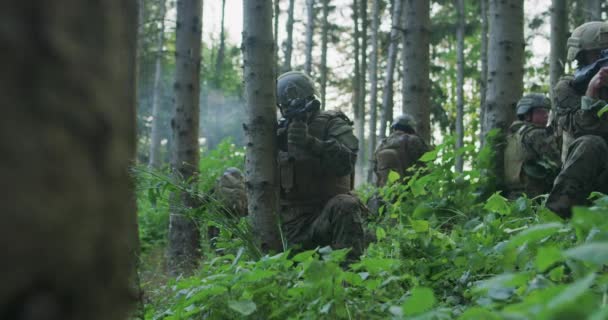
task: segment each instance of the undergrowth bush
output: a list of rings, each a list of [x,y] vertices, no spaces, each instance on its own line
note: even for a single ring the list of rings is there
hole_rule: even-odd
[[[391,199],[367,225],[375,232],[377,240],[369,246],[359,262],[343,268],[346,250],[332,250],[328,247],[296,254],[284,253],[264,256],[258,259],[247,239],[234,240],[250,232],[245,221],[224,230],[218,245],[225,246],[222,256],[209,252],[194,276],[169,280],[162,288],[165,295],[147,305],[147,319],[430,319],[608,319],[608,276],[605,272],[608,256],[608,196],[596,194],[593,207],[575,208],[572,220],[564,221],[542,206],[543,199],[521,198],[511,201],[492,191],[484,170],[491,161],[491,153],[487,147],[475,155],[476,165],[460,174],[451,171],[456,155],[449,140],[422,158],[426,165],[404,180],[394,173],[389,176],[390,184],[377,192],[385,199]],[[472,146],[458,152],[474,153]],[[213,219],[213,213],[207,212],[207,219]]]

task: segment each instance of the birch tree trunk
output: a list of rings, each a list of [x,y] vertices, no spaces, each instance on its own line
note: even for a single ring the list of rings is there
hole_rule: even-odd
[[[328,36],[329,23],[328,19],[329,11],[329,4],[330,0],[323,0],[322,15],[322,33],[321,54],[320,77],[320,84],[321,106],[324,110],[326,107],[326,99],[327,77],[328,70],[327,65]]]
[[[488,74],[488,67],[487,63],[488,49],[488,0],[480,0],[481,29],[481,51],[480,49],[481,63],[480,88],[480,135],[479,139],[482,145],[485,143],[485,135],[484,124],[486,105],[487,78]]]
[[[161,129],[161,96],[162,88],[164,45],[165,36],[164,35],[165,22],[166,6],[165,0],[159,0],[160,12],[159,16],[161,21],[157,37],[158,50],[155,59],[155,72],[153,89],[152,108],[152,117],[151,140],[150,144],[149,167],[154,168],[159,168],[161,164],[161,158],[160,151],[162,134]]]
[[[245,87],[248,118],[244,128],[247,139],[246,162],[245,166],[247,183],[248,207],[254,232],[259,238],[261,248],[265,251],[280,251],[282,247],[279,230],[278,213],[278,176],[276,130],[277,123],[276,114],[276,79],[273,72],[274,60],[267,57],[273,57],[274,45],[272,35],[272,11],[271,2],[264,0],[244,0],[243,5],[244,20],[243,29],[243,47]]]
[[[282,73],[287,72],[292,70],[291,62],[292,58],[293,44],[293,34],[294,16],[294,12],[295,0],[289,0],[288,14],[286,26],[286,32],[287,34],[286,39],[283,44],[284,48],[284,63],[282,69]]]
[[[497,127],[504,134],[515,117],[515,107],[522,94],[523,89],[524,41],[524,30],[523,0],[490,0],[489,11],[488,76],[488,84],[486,98],[486,109],[484,130],[488,131]],[[501,188],[503,173],[503,161],[504,148],[495,148],[495,172],[497,180],[497,186]]]
[[[377,130],[376,126],[377,118],[377,86],[378,48],[378,42],[379,16],[379,0],[372,0],[372,15],[371,46],[372,46],[370,58],[370,69],[369,67],[370,81],[370,130],[368,144],[368,153],[370,157],[373,155],[376,147],[376,140]],[[371,173],[374,168],[370,168],[367,173],[367,181],[370,182],[373,177]]]
[[[176,49],[175,55],[176,63],[176,70],[174,88],[174,114],[171,122],[173,141],[172,168],[175,178],[190,183],[192,187],[196,189],[199,159],[199,86],[201,43],[201,28],[202,0],[177,0]],[[186,193],[181,193],[174,200],[180,205],[173,205],[170,214],[168,256],[170,272],[174,274],[184,273],[189,274],[195,269],[200,258],[200,236],[197,226],[193,220],[185,215],[187,209],[196,206],[196,201]]]
[[[404,54],[403,69],[404,81],[403,88],[403,112],[411,115],[417,121],[417,133],[428,143],[430,143],[430,92],[429,69],[429,45],[430,23],[430,2],[427,0],[405,0],[404,5],[405,21],[404,25],[403,50]]]
[[[220,36],[220,44],[218,49],[216,62],[215,67],[215,83],[214,85],[216,89],[220,89],[222,85],[222,68],[224,63],[225,49],[225,10],[226,0],[222,0],[221,9],[221,13]]]
[[[567,2],[566,0],[553,0],[551,10],[551,24],[550,47],[550,82],[552,89],[564,73],[564,69],[566,58],[566,45],[568,33],[568,25]]]
[[[456,0],[456,5],[458,16],[458,24],[456,37],[457,39],[457,104],[456,131],[456,151],[464,146],[464,126],[463,122],[464,112],[464,71],[465,65],[464,56],[465,42],[464,44],[465,28],[465,5],[464,0]],[[455,168],[457,172],[463,172],[463,155],[461,154],[455,158]]]
[[[306,43],[305,54],[306,58],[305,63],[305,73],[311,76],[312,68],[312,54],[313,46],[314,24],[314,0],[306,0],[307,15],[306,34]]]
[[[0,32],[2,71],[0,75],[0,86],[3,90],[3,115],[0,119],[0,139],[2,191],[0,237],[3,258],[0,267],[0,319],[98,320],[125,319],[136,297],[130,282],[135,261],[137,230],[133,182],[128,171],[135,158],[135,79],[138,11],[136,1],[44,1],[24,0],[4,6],[0,13],[3,28]]]
[[[392,9],[392,27],[390,33],[390,39],[388,51],[387,64],[385,74],[385,80],[383,88],[383,93],[381,110],[380,115],[380,139],[384,139],[386,136],[387,128],[387,124],[392,121],[393,98],[394,92],[393,88],[394,84],[394,73],[398,48],[400,40],[399,30],[401,27],[401,20],[402,4],[403,0],[395,0]]]
[[[584,0],[584,4],[583,8],[586,22],[595,21],[601,21],[602,11],[602,1],[600,0]]]

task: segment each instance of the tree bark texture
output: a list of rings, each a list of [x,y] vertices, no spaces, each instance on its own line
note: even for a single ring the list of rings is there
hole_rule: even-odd
[[[295,0],[289,0],[288,15],[286,25],[286,39],[283,44],[284,50],[284,61],[282,69],[282,73],[287,72],[292,70],[291,62],[292,58],[293,46],[293,34],[294,18],[294,14]]]
[[[272,70],[274,63],[269,57],[273,57],[274,43],[272,37],[272,8],[270,2],[263,0],[243,0],[244,20],[243,45],[245,91],[248,118],[244,128],[247,139],[246,160],[245,164],[249,214],[255,234],[259,237],[260,245],[263,251],[280,251],[282,247],[279,230],[278,213],[278,178],[276,130],[277,123],[276,114],[276,79]]]
[[[313,44],[314,27],[315,29],[314,22],[315,17],[314,12],[314,0],[306,0],[307,23],[306,26],[306,36],[305,59],[305,73],[311,76],[312,68],[312,54],[313,48],[314,42]]]
[[[428,144],[430,141],[430,92],[429,69],[429,46],[430,24],[430,2],[427,0],[405,0],[404,5],[405,20],[403,34],[403,49],[404,53],[403,70],[404,79],[403,90],[403,112],[411,115],[417,121],[417,132]]]
[[[484,122],[486,106],[486,94],[487,86],[488,68],[487,61],[488,51],[488,0],[480,0],[481,29],[481,48],[480,52],[481,60],[480,91],[480,136],[479,138],[482,145],[484,144],[485,138]]]
[[[275,77],[278,77],[279,65],[279,59],[278,52],[279,48],[278,43],[279,23],[280,9],[280,0],[273,0],[274,6],[274,16],[273,21],[274,25],[273,28],[274,40],[275,46],[274,44],[275,58]]]
[[[378,66],[378,33],[380,21],[379,13],[379,0],[372,0],[372,16],[371,45],[370,66],[369,70],[370,82],[370,124],[368,146],[368,153],[370,157],[374,154],[376,146],[377,128],[376,124],[377,122],[377,90],[378,86],[377,82]],[[368,169],[368,182],[371,182],[372,177],[371,172],[373,168]]]
[[[128,170],[134,159],[135,145],[135,79],[138,11],[136,1],[42,1],[24,0],[4,6],[0,14],[2,25],[0,32],[2,71],[0,75],[0,86],[3,90],[3,115],[0,119],[0,175],[2,182],[0,241],[2,248],[2,263],[0,267],[0,319],[23,320],[112,320],[125,319],[137,296],[131,285],[137,244],[137,237],[134,186]]]
[[[390,39],[388,51],[387,63],[384,80],[382,103],[380,115],[380,126],[379,139],[385,139],[387,131],[387,126],[392,120],[392,114],[394,102],[393,100],[394,90],[394,74],[396,62],[396,58],[400,40],[399,30],[401,27],[401,17],[403,0],[395,0],[392,9],[392,27],[390,33]]]
[[[361,106],[361,73],[363,73],[360,69],[360,36],[359,21],[360,1],[366,1],[364,0],[353,0],[352,8],[353,12],[352,16],[354,28],[353,32],[354,66],[352,84],[353,109],[355,118],[354,125],[355,134],[360,142],[360,146],[363,145],[364,137],[364,121],[359,121],[360,114],[362,113]],[[358,156],[358,162],[356,168],[356,175],[358,179],[363,178],[360,173],[362,173],[360,160],[365,149],[363,148],[359,148],[357,158]]]
[[[174,113],[171,123],[173,139],[172,168],[175,178],[190,184],[195,188],[197,181],[199,158],[199,86],[202,22],[202,0],[178,0],[177,5],[176,46],[175,58],[176,62],[176,70],[174,86]],[[191,273],[196,267],[200,258],[200,235],[196,223],[186,215],[187,209],[196,206],[196,201],[186,193],[182,193],[174,200],[180,204],[172,206],[170,216],[168,255],[170,271],[174,274],[183,273]]]
[[[329,11],[329,4],[330,0],[323,0],[322,15],[322,34],[321,53],[320,76],[320,84],[321,106],[324,110],[326,107],[326,98],[327,80],[328,74],[327,61],[328,39],[329,23],[328,19]]]
[[[222,0],[221,11],[220,37],[220,43],[217,54],[217,58],[215,66],[215,88],[220,89],[222,82],[222,68],[224,63],[225,51],[225,8],[226,0]]]
[[[458,25],[456,34],[457,42],[457,106],[456,129],[456,151],[464,146],[464,125],[463,121],[464,115],[464,73],[465,63],[464,56],[465,44],[464,42],[466,22],[465,15],[465,5],[464,0],[456,0],[456,6],[458,18]],[[457,172],[462,172],[463,168],[463,155],[461,154],[455,158],[455,168]]]
[[[165,37],[164,36],[166,5],[165,0],[159,0],[160,12],[159,17],[161,21],[157,36],[157,41],[158,47],[155,59],[155,69],[152,104],[152,121],[151,136],[149,160],[149,167],[154,168],[159,168],[161,164],[161,157],[160,153],[162,133],[161,130],[161,121],[160,117],[161,113],[161,99],[163,67],[163,60],[164,52],[163,50]]]
[[[566,45],[568,34],[568,25],[567,0],[552,0],[551,15],[550,55],[550,82],[552,89],[564,73],[564,65],[565,67],[567,49]]]
[[[582,0],[584,1],[584,5],[583,7],[585,19],[586,22],[595,21],[601,21],[602,11],[602,0]]]
[[[365,147],[366,143],[365,134],[365,118],[366,110],[367,88],[367,72],[368,68],[367,63],[367,52],[368,44],[367,46],[368,32],[368,12],[367,5],[369,0],[360,0],[360,7],[361,5],[360,13],[361,29],[360,38],[360,64],[359,71],[360,69],[359,92],[360,97],[359,100],[359,113],[356,117],[355,121],[361,123],[361,128],[360,145],[358,157],[358,168],[359,172],[358,175],[361,179],[365,179],[365,169],[367,162],[367,155]]]
[[[489,11],[488,76],[486,100],[486,109],[484,130],[488,131],[495,128],[499,128],[504,136],[508,127],[514,121],[516,104],[523,92],[524,49],[524,30],[523,0],[490,0]],[[500,180],[497,181],[499,187],[503,176],[503,148],[495,148],[496,177]]]

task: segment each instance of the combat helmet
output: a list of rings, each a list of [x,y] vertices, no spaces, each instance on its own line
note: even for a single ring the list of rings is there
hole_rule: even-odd
[[[392,124],[390,128],[394,130],[397,129],[405,130],[409,129],[413,131],[415,131],[416,126],[416,122],[414,118],[408,114],[402,114],[394,119]]]
[[[516,110],[516,114],[519,119],[523,118],[525,114],[532,110],[532,109],[537,108],[551,109],[551,103],[549,99],[543,94],[539,93],[530,93],[521,98],[517,104]]]
[[[292,100],[313,97],[316,93],[313,80],[309,76],[302,72],[298,71],[289,71],[279,76],[277,80],[277,96],[278,100],[277,102],[280,107],[285,107],[289,105]]]
[[[576,59],[580,52],[587,50],[603,49],[608,48],[608,22],[595,21],[593,22],[588,22],[576,28],[572,33],[567,42],[568,51],[567,56],[568,61],[572,61]]]

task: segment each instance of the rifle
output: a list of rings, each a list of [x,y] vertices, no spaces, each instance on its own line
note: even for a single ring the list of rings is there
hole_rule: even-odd
[[[314,112],[320,109],[320,101],[316,99],[304,98],[297,98],[292,100],[287,108],[283,109],[281,107],[281,111],[283,118],[279,120],[279,128],[283,133],[280,137],[279,144],[279,148],[285,151],[288,149],[287,142],[287,129],[289,125],[292,121],[306,121],[306,117],[309,112]]]
[[[600,69],[605,66],[608,66],[608,49],[603,49],[600,54],[600,58],[592,64],[583,67],[578,69],[577,70],[574,75],[574,80],[572,81],[572,85],[579,94],[584,95],[591,80]]]

